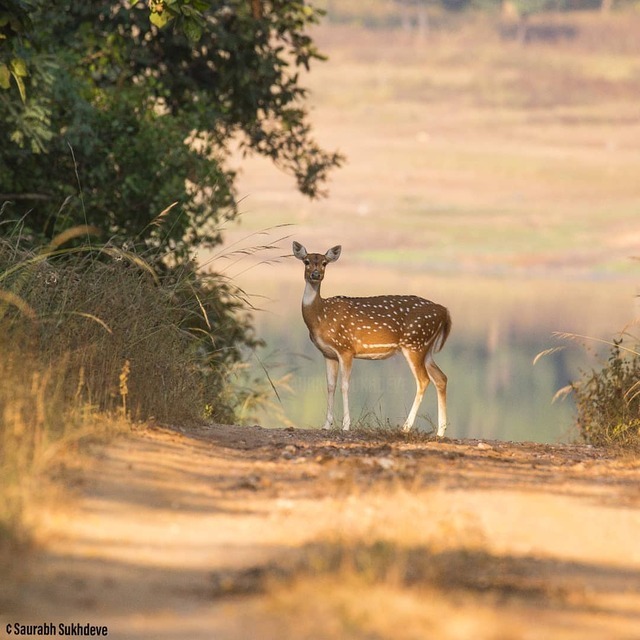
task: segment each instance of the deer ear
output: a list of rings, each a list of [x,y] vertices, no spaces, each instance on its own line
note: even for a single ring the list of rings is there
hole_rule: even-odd
[[[341,246],[337,245],[328,250],[325,254],[325,257],[328,262],[332,262],[337,260],[341,253]]]
[[[304,246],[297,242],[293,240],[293,253],[296,258],[300,260],[304,260],[307,255],[307,251]]]

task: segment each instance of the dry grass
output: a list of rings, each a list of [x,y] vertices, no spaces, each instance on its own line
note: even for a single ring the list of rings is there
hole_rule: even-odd
[[[191,265],[167,272],[152,266],[139,256],[111,246],[85,246],[62,250],[62,238],[39,251],[21,249],[18,242],[0,241],[0,346],[3,356],[0,362],[0,540],[22,538],[22,514],[44,472],[50,472],[58,457],[86,438],[102,437],[126,429],[137,419],[189,424],[207,417],[231,419],[238,399],[231,375],[241,344],[250,342],[248,319],[237,316],[240,303],[232,300],[233,292],[226,283],[207,284]]]
[[[192,340],[182,329],[185,314],[172,286],[163,286],[151,269],[138,258],[121,251],[89,252],[84,255],[43,258],[41,254],[15,253],[10,246],[5,246],[2,285],[21,299],[31,310],[32,318],[24,318],[24,310],[7,308],[2,319],[4,337],[15,343],[22,353],[30,354],[39,362],[64,374],[57,376],[62,395],[92,407],[105,410],[124,409],[125,396],[129,397],[128,410],[134,418],[154,416],[161,419],[193,413],[194,397],[187,395],[190,385],[189,364],[192,359]],[[18,269],[10,266],[12,260],[17,262]],[[182,378],[181,384],[173,386]]]

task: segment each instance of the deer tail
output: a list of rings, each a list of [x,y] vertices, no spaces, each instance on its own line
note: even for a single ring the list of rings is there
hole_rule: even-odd
[[[451,317],[449,311],[445,309],[446,314],[444,319],[440,326],[436,339],[434,343],[434,351],[439,352],[444,346],[449,336],[452,326],[452,322]]]

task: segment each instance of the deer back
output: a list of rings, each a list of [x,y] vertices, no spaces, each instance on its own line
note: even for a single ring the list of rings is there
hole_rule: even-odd
[[[313,342],[327,357],[336,357],[337,353],[350,352],[356,357],[373,359],[387,357],[400,349],[408,349],[414,351],[426,351],[432,348],[437,337],[450,323],[448,312],[445,307],[417,296],[387,295],[389,296],[359,297],[339,296],[321,300],[302,311]],[[445,335],[439,346],[447,339]]]

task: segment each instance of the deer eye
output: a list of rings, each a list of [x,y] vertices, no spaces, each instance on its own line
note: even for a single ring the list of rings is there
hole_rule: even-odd
[[[328,261],[322,261],[322,267],[326,267],[328,263],[326,262]]]
[[[310,262],[310,260],[308,259],[304,259],[304,261],[303,261],[306,266],[309,266]]]

